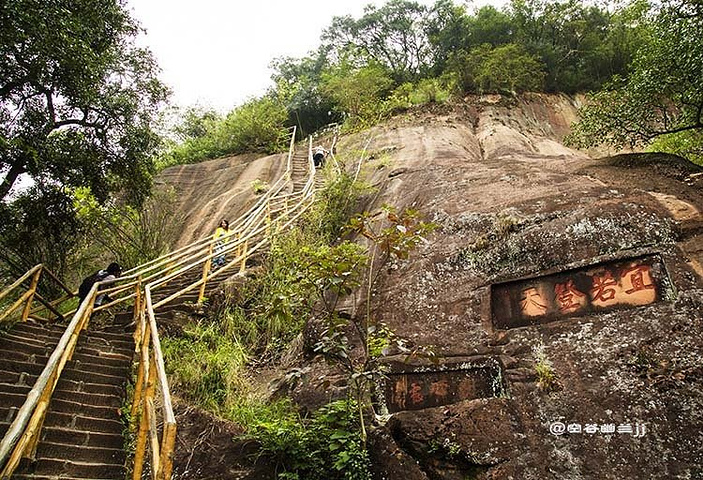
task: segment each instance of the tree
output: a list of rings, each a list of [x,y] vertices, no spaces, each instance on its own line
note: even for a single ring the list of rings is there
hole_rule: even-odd
[[[491,6],[484,6],[476,12],[475,16],[470,18],[468,22],[468,45],[475,46],[488,43],[495,47],[511,42],[514,34],[515,29],[511,19],[507,14],[500,12]]]
[[[30,230],[39,238],[48,239],[45,247],[57,250],[50,255],[44,249],[37,249],[25,262],[37,262],[60,258],[64,238],[70,238],[75,219],[68,187],[87,186],[100,202],[106,202],[115,191],[123,192],[123,197],[133,203],[140,204],[149,192],[153,170],[151,154],[159,142],[151,127],[157,110],[169,92],[157,78],[157,67],[149,52],[133,45],[139,27],[128,14],[122,0],[8,0],[0,3],[0,156],[0,208],[13,223],[1,225],[0,241],[9,250],[17,232]],[[35,205],[51,205],[51,221],[37,222]],[[34,186],[24,192],[12,191],[20,179]],[[49,267],[61,267],[51,260]],[[49,242],[52,237],[62,241]]]
[[[89,185],[95,196],[104,202],[111,191],[125,189],[136,195],[135,200],[143,199],[151,170],[149,156],[157,144],[150,126],[157,107],[166,99],[167,89],[156,79],[157,67],[149,52],[135,47],[132,42],[139,29],[119,0],[46,1],[34,0],[9,0],[0,4],[0,43],[3,47],[0,56],[0,170],[6,174],[0,186],[0,199],[5,199],[20,175],[28,175],[36,183],[75,186]]]
[[[338,58],[350,52],[359,54],[362,60],[369,58],[388,69],[394,81],[398,84],[416,79],[431,67],[431,48],[424,30],[427,13],[427,8],[413,1],[401,0],[391,0],[379,9],[372,4],[365,6],[364,15],[358,20],[354,20],[351,16],[335,17],[332,24],[323,34],[322,38],[324,43]]]
[[[543,66],[537,58],[529,53],[521,46],[514,44],[506,44],[493,49],[488,43],[475,48],[469,53],[460,51],[450,57],[448,68],[455,73],[465,91],[494,92],[508,92],[539,91],[543,88],[544,77]]]
[[[451,0],[438,0],[430,11],[425,27],[425,32],[434,51],[434,71],[438,74],[445,70],[449,58],[452,52],[463,51],[467,48],[468,42],[470,20],[463,5],[456,6]]]
[[[629,16],[641,7],[628,7],[610,14],[607,9],[576,0],[511,0],[510,13],[515,31],[513,41],[524,46],[529,52],[540,57],[546,69],[545,90],[572,93],[597,88],[616,74],[625,74],[630,56],[637,44],[633,41],[637,23]],[[633,5],[641,4],[642,0],[636,0]]]
[[[321,127],[340,120],[333,112],[334,104],[330,99],[322,94],[320,90],[321,76],[325,69],[329,67],[325,50],[320,48],[315,54],[300,59],[288,58],[277,58],[270,66],[275,70],[272,79],[275,83],[275,93],[278,98],[285,103],[289,116],[288,121],[289,125],[297,125],[301,139]]]
[[[213,109],[196,106],[191,106],[182,111],[180,121],[172,130],[175,135],[180,141],[184,141],[201,138],[207,135],[213,131],[218,122],[222,120],[221,115]]]
[[[322,75],[322,91],[327,97],[332,98],[338,107],[347,114],[353,123],[365,123],[377,121],[379,116],[384,114],[382,100],[389,91],[393,83],[392,79],[388,76],[385,69],[379,64],[372,62],[361,68],[354,67],[349,61],[343,60],[340,64],[330,69]]]
[[[663,3],[651,22],[649,39],[638,52],[632,67],[632,72],[627,79],[616,79],[606,89],[593,95],[587,105],[580,110],[580,121],[566,140],[577,147],[587,147],[602,144],[609,144],[616,147],[643,145],[660,136],[703,131],[703,85],[701,81],[703,71],[703,4],[696,0],[668,0]]]

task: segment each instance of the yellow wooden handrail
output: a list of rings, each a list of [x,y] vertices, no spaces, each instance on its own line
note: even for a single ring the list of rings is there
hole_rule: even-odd
[[[100,282],[93,285],[87,298],[82,302],[39,378],[0,445],[0,466],[4,467],[0,479],[8,478],[22,457],[33,454],[51,395],[65,363],[71,356],[80,332],[86,327],[92,312],[133,300],[136,329],[134,337],[138,354],[137,379],[132,407],[133,417],[140,415],[133,474],[135,480],[141,478],[144,462],[149,459],[152,479],[166,480],[171,478],[173,452],[175,444],[176,426],[156,322],[156,310],[187,292],[200,287],[199,300],[203,299],[206,284],[237,268],[241,271],[245,268],[247,259],[268,245],[273,213],[282,213],[285,223],[277,222],[278,230],[292,226],[310,206],[314,197],[314,182],[315,170],[312,155],[312,137],[308,143],[308,179],[300,192],[283,191],[291,183],[292,161],[295,133],[293,128],[285,172],[269,191],[233,223],[233,231],[237,233],[217,255],[236,253],[225,266],[213,272],[208,269],[213,257],[214,240],[209,237],[201,239],[163,256],[132,269],[115,282]],[[151,296],[167,283],[176,279],[189,278],[190,272],[197,272],[197,279],[182,287],[179,291],[157,300]],[[40,264],[0,294],[0,299],[31,277],[36,291],[34,277],[43,270]],[[94,307],[95,298],[104,292],[118,297],[106,305]],[[157,425],[162,425],[160,440]],[[29,302],[24,306],[27,313]]]
[[[0,312],[0,322],[4,321],[8,317],[21,306],[23,306],[22,313],[20,317],[21,321],[25,321],[39,311],[45,308],[61,318],[64,316],[55,308],[60,304],[76,295],[69,289],[47,268],[42,264],[38,264],[33,267],[12,284],[0,292],[0,301],[14,291],[19,290],[23,287],[24,282],[30,279],[30,283],[25,292],[20,295],[10,307],[6,308],[4,312]],[[68,295],[53,303],[46,300],[37,293],[37,289],[43,274],[48,278],[48,280],[55,283],[68,293]],[[36,300],[44,306],[32,310],[32,304]]]

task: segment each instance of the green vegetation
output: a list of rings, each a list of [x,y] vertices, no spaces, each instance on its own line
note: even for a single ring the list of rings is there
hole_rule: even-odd
[[[259,422],[250,435],[261,443],[263,451],[276,462],[279,479],[294,480],[365,480],[370,478],[368,455],[357,433],[359,427],[356,415],[356,405],[351,401],[337,401],[329,404],[319,409],[308,422],[302,423],[299,418],[291,417],[273,422]]]
[[[259,179],[255,179],[255,180],[251,182],[251,185],[252,189],[256,195],[259,195],[264,193],[268,191],[270,187],[267,182],[265,182]]]
[[[541,391],[548,392],[558,389],[558,381],[551,362],[546,355],[544,349],[544,345],[541,344],[534,348],[534,353],[536,361],[535,367],[535,371],[537,375],[537,386]]]
[[[186,110],[183,120],[173,130],[174,135],[182,141],[174,144],[157,159],[159,169],[179,164],[194,163],[209,159],[248,152],[259,153],[273,153],[285,148],[289,130],[285,124],[288,114],[282,103],[270,96],[250,100],[223,117],[212,111],[201,111],[193,108]]]
[[[373,359],[393,346],[410,352],[393,332],[366,313],[350,320],[340,317],[337,311],[338,300],[359,290],[368,303],[379,274],[389,262],[407,258],[410,251],[423,241],[422,235],[432,230],[433,226],[420,221],[416,212],[409,210],[401,212],[388,208],[376,215],[364,214],[347,223],[361,193],[367,189],[354,183],[348,174],[342,173],[324,188],[320,199],[297,228],[274,236],[262,273],[237,286],[236,291],[217,306],[215,315],[186,326],[181,335],[162,339],[171,386],[183,397],[226,418],[240,422],[246,431],[246,436],[259,440],[263,452],[276,462],[281,478],[369,478],[365,420],[368,416],[370,383],[376,374],[371,364]],[[348,373],[349,400],[328,405],[307,418],[300,418],[288,402],[265,403],[245,380],[247,368],[253,364],[261,365],[279,357],[309,321],[318,322],[324,330],[315,349]],[[369,248],[341,238],[352,231],[369,240]],[[352,360],[351,349],[360,344],[364,354]],[[347,337],[348,326],[356,335]]]
[[[88,186],[98,202],[104,205],[118,191],[128,204],[140,205],[148,194],[154,169],[152,155],[159,143],[153,127],[157,110],[167,98],[168,91],[156,77],[157,67],[149,52],[134,45],[139,28],[121,1],[114,0],[74,3],[19,0],[1,3],[0,8],[0,42],[3,46],[0,55],[0,176],[0,253],[0,268],[17,275],[36,263],[43,262],[59,274],[64,275],[69,267],[64,259],[74,238],[84,227],[75,216],[70,189]],[[22,179],[31,179],[33,186],[23,191],[12,191]]]
[[[627,76],[631,61],[648,32],[644,19],[651,7],[641,0],[625,4],[598,6],[573,0],[512,0],[501,12],[488,5],[471,13],[465,5],[457,5],[451,0],[438,0],[431,8],[409,0],[391,0],[381,6],[368,5],[360,18],[336,17],[324,31],[320,47],[309,56],[300,59],[280,58],[273,62],[275,87],[271,91],[286,107],[289,125],[299,125],[301,134],[307,134],[330,122],[344,120],[347,128],[364,128],[399,110],[425,103],[446,101],[455,94],[474,93],[516,93],[526,91],[564,92],[569,93],[598,89],[616,75]]]
[[[252,364],[262,364],[279,357],[311,317],[321,313],[316,301],[328,290],[346,292],[358,284],[362,269],[349,279],[345,274],[356,266],[364,266],[363,248],[351,242],[332,244],[342,234],[341,227],[365,188],[357,186],[349,175],[341,174],[321,191],[325,201],[318,201],[296,229],[273,236],[270,251],[265,258],[263,273],[247,280],[216,306],[211,317],[188,324],[180,335],[164,336],[162,343],[171,386],[184,398],[223,417],[237,422],[245,428],[246,435],[261,442],[263,452],[277,462],[280,478],[368,478],[368,459],[359,436],[355,403],[340,402],[329,405],[308,418],[300,418],[292,405],[287,401],[266,402],[247,381],[246,370]],[[325,304],[323,311],[334,307]]]
[[[15,277],[40,261],[62,276],[97,266],[71,260],[78,239],[90,238],[95,230],[75,213],[73,194],[87,188],[97,204],[140,208],[149,193],[154,169],[244,152],[271,153],[285,149],[288,127],[297,126],[300,138],[332,122],[342,122],[346,130],[362,129],[412,106],[447,101],[470,93],[575,92],[599,90],[582,110],[582,120],[569,139],[575,146],[586,147],[603,143],[616,146],[641,145],[682,155],[700,162],[703,96],[701,86],[703,15],[699,1],[673,0],[651,4],[643,0],[599,5],[575,0],[511,0],[500,12],[490,5],[473,11],[453,0],[438,0],[431,8],[409,0],[390,0],[382,6],[369,5],[359,18],[337,17],[323,30],[319,47],[307,57],[274,59],[273,87],[263,97],[251,99],[226,114],[194,107],[182,111],[158,155],[159,138],[152,132],[157,112],[168,92],[156,77],[156,66],[149,53],[133,45],[139,27],[119,1],[65,7],[22,0],[0,6],[0,35],[6,48],[0,56],[0,212],[0,268],[6,276]],[[30,176],[35,183],[17,194],[9,193],[22,176]]]
[[[0,236],[2,269],[14,276],[41,261],[63,276],[72,269],[73,240],[93,230],[74,212],[72,194],[85,187],[98,204],[141,205],[149,192],[152,173],[158,168],[244,152],[271,153],[285,149],[288,128],[296,124],[301,137],[329,123],[343,121],[346,129],[363,129],[401,110],[426,103],[443,102],[467,93],[576,92],[606,88],[594,95],[582,112],[582,121],[569,140],[580,148],[603,143],[618,146],[640,144],[697,159],[701,154],[701,90],[700,83],[702,16],[699,1],[671,0],[655,5],[639,0],[623,4],[599,6],[574,0],[511,0],[501,12],[489,6],[473,11],[450,0],[438,0],[431,8],[408,0],[391,0],[381,6],[369,5],[359,18],[338,17],[323,31],[319,48],[303,59],[284,58],[273,61],[274,85],[266,95],[250,100],[225,115],[193,107],[182,112],[160,154],[153,156],[159,142],[152,130],[157,109],[168,95],[155,76],[156,67],[149,53],[133,46],[138,27],[118,1],[101,6],[48,7],[24,0],[3,5],[1,35],[6,48],[0,58],[0,170],[4,175],[0,189]],[[35,185],[8,201],[10,190],[22,174],[32,176]],[[31,247],[22,244],[29,235]]]
[[[657,9],[642,15],[641,21],[646,25],[646,34],[632,64],[630,75],[626,77],[617,77],[603,90],[591,96],[587,105],[581,109],[581,119],[568,139],[572,144],[581,147],[608,144],[616,147],[646,145],[654,139],[656,146],[672,153],[685,154],[693,159],[700,158],[703,123],[703,85],[700,80],[703,63],[703,6],[696,0],[674,0],[665,2]]]

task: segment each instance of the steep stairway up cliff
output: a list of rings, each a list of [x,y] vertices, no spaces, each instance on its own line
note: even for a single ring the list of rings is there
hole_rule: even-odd
[[[54,392],[34,460],[23,460],[13,476],[19,479],[120,479],[125,477],[124,424],[120,417],[120,408],[125,398],[125,387],[129,378],[134,348],[132,334],[122,328],[122,333],[111,333],[89,329],[81,334],[72,359],[67,363]],[[4,435],[35,381],[43,369],[53,348],[62,334],[62,327],[27,323],[21,323],[14,326],[0,341],[3,357],[0,361],[0,434]],[[118,322],[127,322],[127,315],[116,317]]]
[[[293,192],[297,192],[303,189],[308,178],[309,166],[308,149],[301,146],[300,148],[296,148],[291,163],[291,179],[293,186]]]

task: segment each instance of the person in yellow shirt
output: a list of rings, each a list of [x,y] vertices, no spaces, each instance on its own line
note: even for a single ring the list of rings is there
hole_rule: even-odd
[[[213,236],[213,240],[215,240],[214,251],[218,255],[212,258],[212,269],[225,265],[225,254],[222,253],[229,239],[231,232],[229,229],[229,220],[223,219],[218,226]]]

